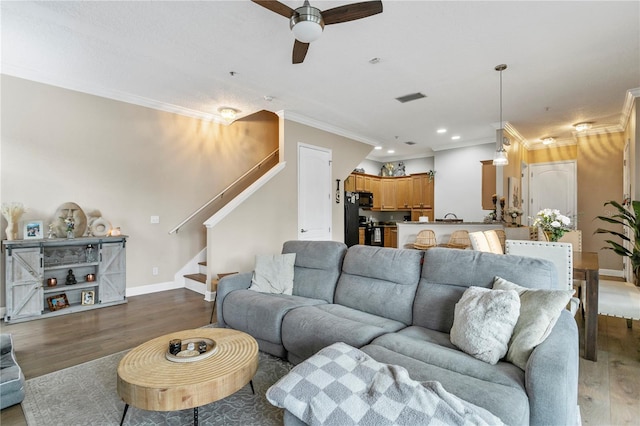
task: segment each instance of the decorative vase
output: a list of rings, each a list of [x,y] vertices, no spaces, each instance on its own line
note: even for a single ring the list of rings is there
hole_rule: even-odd
[[[75,235],[74,237],[74,231],[72,230],[68,230],[67,233],[67,239],[74,239]]]
[[[552,242],[557,242],[557,238],[555,238],[554,234],[550,231],[545,231],[547,230],[543,231],[546,237],[547,241]]]
[[[5,231],[6,233],[6,239],[9,240],[15,240],[16,238],[15,228],[15,224],[13,221],[9,221],[7,227]]]

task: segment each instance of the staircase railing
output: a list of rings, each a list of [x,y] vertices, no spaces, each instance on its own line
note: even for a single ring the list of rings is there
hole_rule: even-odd
[[[223,197],[225,193],[232,189],[236,185],[242,181],[249,175],[255,171],[261,168],[263,164],[279,153],[279,149],[276,149],[266,157],[250,169],[221,191],[215,196],[199,208],[192,213],[175,227],[169,231],[169,234],[178,233],[179,229],[191,220],[210,205],[217,200]]]

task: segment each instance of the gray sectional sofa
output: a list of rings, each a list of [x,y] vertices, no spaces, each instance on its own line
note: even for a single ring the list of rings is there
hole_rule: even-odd
[[[262,350],[297,364],[328,345],[343,342],[360,349],[379,362],[399,365],[407,369],[411,378],[418,381],[435,380],[441,382],[446,390],[498,416],[504,423],[514,425],[546,425],[575,424],[577,420],[578,364],[578,335],[576,323],[568,311],[562,312],[550,335],[531,354],[525,370],[503,360],[494,365],[483,362],[461,351],[451,343],[449,335],[454,319],[454,307],[469,285],[490,288],[496,275],[525,287],[549,289],[557,288],[557,275],[553,263],[532,258],[440,248],[423,251],[359,246],[348,248],[339,242],[287,241],[283,247],[282,253],[296,253],[293,295],[260,293],[250,290],[252,272],[224,277],[218,284],[217,317],[219,325],[244,331],[255,337]],[[285,423],[295,424],[297,419],[285,412]]]

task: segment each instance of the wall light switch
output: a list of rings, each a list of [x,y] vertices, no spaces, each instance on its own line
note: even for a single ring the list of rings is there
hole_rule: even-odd
[[[160,223],[160,217],[158,216],[151,216],[150,219],[150,223],[152,224],[156,224]]]
[[[159,268],[157,267],[153,267],[152,270],[152,275],[157,276],[159,272]]]

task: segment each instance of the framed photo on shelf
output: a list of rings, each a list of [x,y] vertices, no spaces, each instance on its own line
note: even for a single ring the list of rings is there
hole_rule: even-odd
[[[51,311],[56,311],[65,308],[69,307],[69,303],[66,294],[62,292],[62,294],[55,295],[47,298],[48,305]]]
[[[29,221],[25,222],[24,227],[23,234],[25,240],[30,239],[43,239],[43,221],[39,220],[34,221]]]
[[[83,291],[82,294],[82,305],[93,305],[95,302],[95,291]]]

